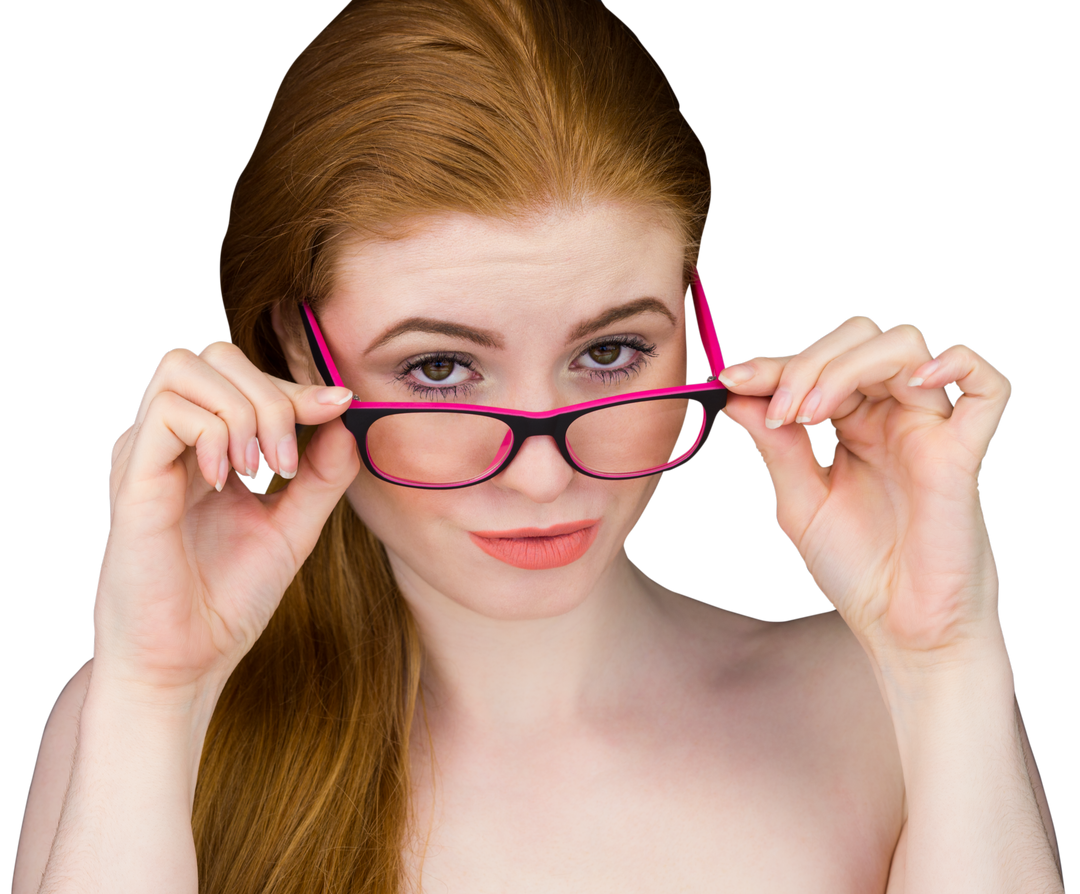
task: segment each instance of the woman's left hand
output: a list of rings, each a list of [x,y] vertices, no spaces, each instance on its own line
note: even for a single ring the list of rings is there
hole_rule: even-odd
[[[720,378],[730,391],[726,412],[749,431],[767,463],[776,490],[779,524],[797,546],[819,586],[872,655],[879,660],[911,656],[932,661],[947,660],[954,648],[998,631],[996,570],[978,499],[977,472],[1010,393],[1010,384],[1000,373],[967,347],[954,346],[933,359],[919,330],[902,325],[883,333],[871,320],[857,316],[792,358],[758,358],[725,370]],[[838,440],[833,466],[823,469],[815,459],[805,425],[832,419]],[[964,392],[953,407],[943,387],[955,381]]]

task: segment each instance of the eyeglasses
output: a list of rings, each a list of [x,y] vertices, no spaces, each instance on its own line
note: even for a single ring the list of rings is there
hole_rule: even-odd
[[[360,457],[372,475],[394,484],[416,488],[447,489],[476,485],[495,476],[510,464],[528,437],[551,436],[565,461],[578,472],[598,479],[630,479],[657,474],[687,462],[703,446],[718,412],[726,405],[727,391],[717,378],[724,366],[711,315],[696,271],[692,272],[691,287],[699,330],[712,375],[706,383],[630,393],[542,412],[528,412],[465,404],[402,402],[363,402],[355,398],[342,419],[356,440]],[[301,315],[316,366],[327,385],[344,386],[311,306],[304,302]]]

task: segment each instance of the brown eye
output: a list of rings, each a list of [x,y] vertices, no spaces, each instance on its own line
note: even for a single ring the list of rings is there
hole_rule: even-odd
[[[423,363],[420,368],[424,376],[433,381],[440,381],[444,380],[450,376],[455,365],[454,361],[446,359],[433,359]]]
[[[597,363],[603,365],[609,365],[615,362],[619,357],[623,346],[619,344],[603,344],[592,347],[587,352],[591,359]]]

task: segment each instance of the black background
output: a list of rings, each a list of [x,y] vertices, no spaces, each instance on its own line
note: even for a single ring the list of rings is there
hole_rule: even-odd
[[[868,313],[884,326],[903,320],[919,324],[935,352],[960,339],[981,351],[1013,379],[1016,394],[985,465],[984,496],[1003,575],[1003,613],[1022,697],[1067,852],[1074,826],[1064,792],[1069,771],[1066,650],[1071,639],[1075,549],[1064,538],[1076,445],[1067,357],[1074,349],[1067,294],[1051,272],[1065,245],[1054,211],[1065,165],[1054,157],[1055,125],[1040,103],[1042,84],[1056,77],[1054,54],[1042,54],[1024,21],[824,18],[816,11],[798,19],[765,10],[756,19],[679,14],[677,4],[614,3],[665,66],[712,155],[717,196],[702,265],[728,359],[797,350],[851,313]],[[8,294],[9,343],[14,343],[8,473],[15,486],[7,657],[13,703],[4,822],[13,843],[43,717],[59,687],[90,651],[90,606],[106,525],[105,480],[109,444],[132,417],[140,391],[162,351],[178,343],[194,347],[226,335],[216,297],[214,264],[229,195],[283,68],[336,9],[335,3],[306,3],[271,18],[249,3],[221,2],[126,15],[111,10],[64,19],[25,59],[17,165],[9,165],[10,188],[28,194],[9,266],[30,275]],[[657,578],[673,586],[754,614],[785,617],[825,606],[773,521],[769,481],[745,434],[722,419],[702,459],[669,476],[630,544],[632,555]]]

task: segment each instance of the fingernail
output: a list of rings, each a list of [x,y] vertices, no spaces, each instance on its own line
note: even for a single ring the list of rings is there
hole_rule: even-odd
[[[792,394],[786,389],[780,389],[775,392],[766,414],[765,424],[767,428],[772,429],[780,427],[783,423],[792,401]]]
[[[221,492],[223,488],[228,475],[229,465],[227,458],[223,458],[220,460],[218,478],[215,487],[218,492]]]
[[[290,433],[281,438],[277,447],[278,473],[282,478],[290,479],[295,476],[298,464],[298,458],[296,438],[294,434]]]
[[[249,441],[245,451],[246,476],[252,479],[255,478],[259,467],[260,459],[260,455],[257,441],[257,437],[253,436]]]
[[[745,363],[731,367],[725,368],[717,377],[721,383],[728,387],[738,386],[750,380],[756,373],[754,369]]]
[[[325,405],[334,405],[339,406],[353,400],[353,394],[351,390],[347,388],[338,386],[320,388],[315,394],[315,398],[317,403]]]
[[[796,419],[796,423],[806,424],[810,423],[821,401],[821,392],[815,387],[807,396],[804,400]]]
[[[926,379],[930,377],[937,369],[939,365],[938,361],[934,360],[921,366],[922,375],[910,378],[907,383],[907,387],[918,387],[922,385]]]

